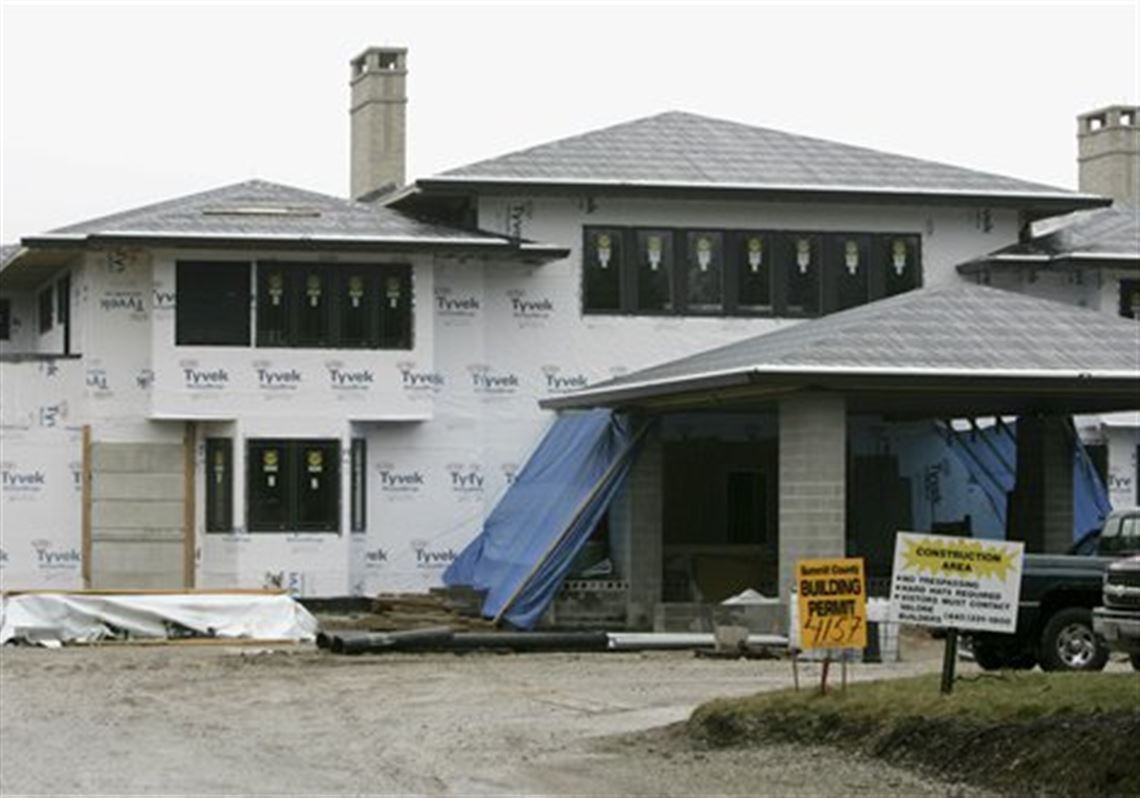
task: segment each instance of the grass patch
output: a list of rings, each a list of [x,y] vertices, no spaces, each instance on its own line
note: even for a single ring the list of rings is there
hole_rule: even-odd
[[[845,693],[834,689],[823,697],[814,689],[766,693],[739,699],[719,699],[698,707],[686,725],[689,738],[700,744],[719,747],[775,742],[829,744],[859,751],[904,766],[917,767],[953,781],[963,781],[999,790],[1075,794],[1140,794],[1140,676],[1132,674],[1028,673],[1013,672],[958,681],[951,696],[940,696],[938,675],[850,685]]]

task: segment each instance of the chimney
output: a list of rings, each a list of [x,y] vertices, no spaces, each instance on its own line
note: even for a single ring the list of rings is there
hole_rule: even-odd
[[[1140,106],[1117,105],[1078,115],[1079,191],[1112,197],[1116,204],[1136,206],[1138,187],[1140,180]]]
[[[351,61],[351,100],[350,109],[351,131],[351,161],[350,192],[353,199],[371,199],[403,186],[405,181],[406,123],[406,63],[407,49],[402,47],[370,47]]]

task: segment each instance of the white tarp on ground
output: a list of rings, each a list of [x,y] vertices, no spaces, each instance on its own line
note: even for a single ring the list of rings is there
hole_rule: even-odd
[[[188,630],[201,635],[221,638],[307,641],[315,639],[318,623],[310,613],[290,596],[283,594],[172,594],[150,595],[125,594],[111,595],[45,593],[7,596],[0,600],[0,646],[13,639],[49,645],[71,642],[93,642],[107,638],[157,639],[186,636]]]

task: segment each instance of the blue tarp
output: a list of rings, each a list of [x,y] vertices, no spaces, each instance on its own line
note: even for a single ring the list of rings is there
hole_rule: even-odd
[[[482,612],[485,617],[496,617],[519,588],[523,588],[503,616],[515,628],[532,629],[552,601],[580,550],[625,480],[632,457],[617,461],[633,441],[627,422],[605,409],[564,415],[558,418],[485,522],[481,533],[464,549],[444,573],[443,580],[447,586],[466,586],[488,591]]]
[[[977,484],[981,487],[1005,527],[1007,518],[1007,498],[1016,481],[1017,450],[1015,425],[998,424],[990,427],[952,433],[948,441],[952,450]],[[1073,539],[1077,540],[1089,531],[1100,528],[1111,509],[1106,489],[1081,443],[1074,435],[1072,488],[1073,494]]]
[[[1016,463],[1017,459],[1016,440],[1011,427],[1001,424],[983,428],[975,427],[967,431],[950,431],[947,442],[959,461],[982,491],[999,522],[1001,531],[1007,529],[1008,507],[1008,495],[1014,488],[1016,481]]]
[[[1102,528],[1104,520],[1112,510],[1106,487],[1097,472],[1083,445],[1078,441],[1074,449],[1073,482],[1073,498],[1074,540],[1078,539],[1090,531]]]

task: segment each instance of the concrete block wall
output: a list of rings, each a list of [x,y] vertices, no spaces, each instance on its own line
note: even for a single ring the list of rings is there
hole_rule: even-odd
[[[618,536],[625,550],[619,558],[626,563],[626,577],[629,584],[627,619],[627,628],[649,628],[652,623],[655,605],[661,601],[662,582],[663,520],[663,447],[658,427],[647,433],[630,473],[625,494],[612,510],[612,528],[621,529]]]
[[[1043,466],[1044,474],[1042,499],[1044,503],[1043,550],[1048,553],[1065,553],[1073,542],[1073,451],[1074,437],[1065,418],[1049,417],[1044,425]]]
[[[1021,416],[1017,423],[1018,458],[1017,463],[1017,482],[1010,504],[1009,539],[1025,541],[1027,553],[1064,553],[1073,541],[1073,436],[1064,417]]]
[[[95,442],[91,448],[91,575],[93,588],[180,588],[183,580],[184,453],[181,444]]]
[[[779,597],[786,601],[793,583],[795,560],[805,558],[842,557],[845,553],[846,519],[845,483],[847,423],[844,397],[825,394],[801,394],[781,400],[779,408]]]

